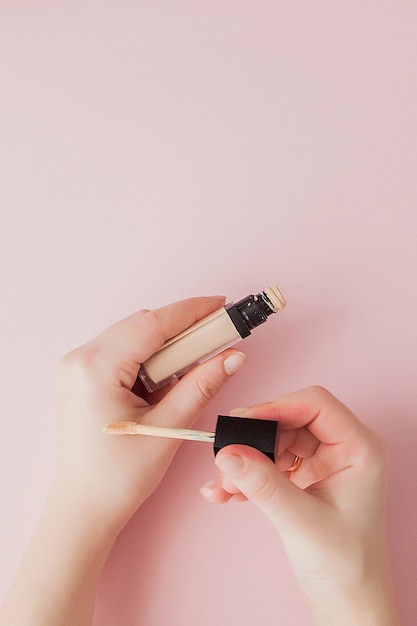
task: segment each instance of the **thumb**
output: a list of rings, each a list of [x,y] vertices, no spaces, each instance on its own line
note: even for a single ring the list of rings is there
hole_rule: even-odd
[[[190,427],[204,408],[217,394],[221,389],[246,362],[246,355],[237,350],[229,349],[195,367],[182,378],[152,410],[153,416],[153,422],[161,426]]]
[[[287,475],[281,472],[271,460],[259,451],[252,447],[240,445],[231,445],[220,450],[216,457],[215,462],[223,477],[237,488],[246,498],[254,503],[270,520],[280,532],[288,531],[300,522],[300,515],[304,521],[307,513],[306,508],[311,497],[289,480]]]

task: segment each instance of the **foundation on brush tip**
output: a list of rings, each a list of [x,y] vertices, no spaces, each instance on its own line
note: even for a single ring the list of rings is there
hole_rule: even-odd
[[[169,340],[153,355],[141,365],[138,376],[148,391],[152,392],[167,384],[174,378],[181,376],[194,366],[233,345],[251,334],[252,330],[267,321],[270,315],[283,309],[287,303],[277,286],[269,286],[255,295],[251,294],[235,303],[231,302],[202,319],[184,331]]]

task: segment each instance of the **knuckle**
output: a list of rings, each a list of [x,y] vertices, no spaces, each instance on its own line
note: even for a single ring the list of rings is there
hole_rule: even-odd
[[[369,431],[368,436],[363,442],[362,448],[360,452],[360,460],[363,467],[365,468],[368,475],[374,474],[376,476],[380,476],[386,472],[388,461],[388,451],[385,443],[376,433]]]
[[[350,456],[351,463],[362,476],[362,482],[366,485],[379,491],[382,485],[386,483],[387,478],[388,458],[386,445],[380,437],[366,426],[363,423],[360,435],[355,437],[354,442],[354,450]]]
[[[86,345],[71,351],[62,357],[59,363],[58,369],[60,374],[66,377],[80,375],[84,377],[93,371],[97,365],[99,358],[99,352],[96,346],[92,344],[88,344]]]
[[[163,314],[161,310],[158,313],[153,310],[143,309],[134,313],[134,318],[136,318],[138,324],[140,324],[142,328],[141,329],[144,334],[146,334],[146,330],[143,329],[143,324],[146,324],[150,326],[153,335],[157,334],[159,341],[161,345],[166,342],[169,338],[164,331],[164,325],[161,321],[161,317]]]
[[[328,389],[320,385],[313,385],[309,387],[308,386],[308,391],[319,399],[325,400],[327,398],[331,397],[332,394],[328,391]]]
[[[148,317],[152,318],[152,311],[148,309],[143,308],[134,312],[130,317],[133,322],[136,323],[142,323],[144,318]]]
[[[80,349],[78,348],[69,352],[62,357],[59,362],[59,370],[63,372],[67,372],[77,367],[80,360]]]
[[[199,402],[202,406],[206,406],[217,394],[219,391],[219,385],[215,381],[208,379],[203,379],[199,378],[196,382],[197,388],[197,397]]]

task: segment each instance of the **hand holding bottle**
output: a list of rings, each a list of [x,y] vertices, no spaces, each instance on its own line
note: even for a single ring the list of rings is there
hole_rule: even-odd
[[[165,341],[222,305],[224,298],[195,298],[175,303],[153,311],[140,311],[114,324],[88,343],[65,356],[60,365],[58,386],[59,430],[58,468],[55,481],[55,491],[71,490],[81,502],[92,504],[101,524],[114,524],[121,528],[140,505],[156,488],[168,467],[179,445],[179,441],[138,438],[115,438],[103,436],[102,427],[110,421],[144,421],[149,425],[184,427],[190,427],[201,411],[245,360],[245,355],[234,350],[228,350],[192,370],[174,386],[169,386],[150,395],[136,379],[140,364],[159,349]]]
[[[166,340],[222,306],[225,298],[190,298],[154,311],[140,311],[110,327],[93,340],[64,357],[60,365],[58,391],[59,435],[56,473],[51,492],[31,543],[0,613],[0,626],[18,625],[22,626],[67,625],[90,626],[93,619],[95,594],[100,574],[116,537],[131,516],[159,484],[179,445],[178,441],[140,437],[106,437],[101,428],[110,421],[140,421],[143,417],[148,424],[187,427],[191,425],[203,408],[245,361],[245,356],[240,352],[228,350],[194,369],[172,388],[168,387],[149,397],[136,379],[140,364],[162,346]]]

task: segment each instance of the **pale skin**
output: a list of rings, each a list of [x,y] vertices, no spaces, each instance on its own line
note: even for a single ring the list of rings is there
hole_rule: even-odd
[[[401,626],[392,583],[386,541],[386,481],[387,467],[385,446],[378,436],[370,430],[345,406],[326,390],[320,387],[312,387],[285,396],[277,400],[244,409],[237,409],[231,413],[244,417],[278,419],[280,427],[280,440],[276,465],[255,449],[244,446],[229,446],[218,453],[215,461],[220,473],[201,490],[206,499],[215,503],[250,500],[262,510],[281,535],[292,569],[310,604],[317,624],[321,626],[349,626],[355,624],[362,626]],[[295,454],[304,459],[300,468],[294,472],[285,471],[293,464]]]
[[[201,411],[246,361],[243,353],[230,349],[192,370],[175,386],[147,397],[135,383],[139,366],[168,339],[224,304],[223,297],[189,299],[154,311],[140,311],[110,327],[92,341],[64,357],[59,367],[58,386],[59,430],[56,467],[50,495],[33,538],[0,612],[0,626],[90,626],[93,620],[96,589],[100,574],[119,532],[159,484],[181,443],[175,440],[136,436],[114,437],[102,434],[104,424],[119,421],[136,421],[159,426],[190,428]],[[384,448],[378,437],[364,426],[352,413],[325,390],[313,387],[272,402],[236,412],[243,416],[279,419],[282,431],[276,465],[254,449],[243,446],[228,446],[215,457],[220,474],[201,490],[207,501],[252,500],[269,518],[281,536],[296,577],[305,592],[317,625],[400,626],[391,579],[385,539],[385,498],[386,464]],[[306,458],[297,473],[287,473],[295,454]]]

